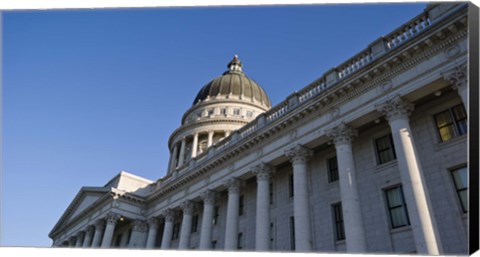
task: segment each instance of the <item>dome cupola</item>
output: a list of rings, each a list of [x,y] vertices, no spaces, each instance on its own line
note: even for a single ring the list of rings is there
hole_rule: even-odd
[[[186,111],[182,118],[182,125],[171,134],[169,141],[169,147],[171,155],[168,173],[181,169],[192,159],[205,152],[210,147],[230,135],[230,133],[242,127],[252,121],[260,114],[271,108],[271,103],[266,93],[254,80],[247,77],[243,71],[243,65],[236,54],[231,61],[227,64],[228,69],[220,76],[214,79],[201,88],[196,97],[191,108]]]

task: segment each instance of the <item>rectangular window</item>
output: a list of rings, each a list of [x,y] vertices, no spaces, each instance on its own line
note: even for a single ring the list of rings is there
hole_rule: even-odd
[[[218,224],[219,212],[219,207],[217,204],[214,208],[214,212],[213,219],[212,221],[213,225],[217,225]]]
[[[392,135],[390,134],[379,138],[375,140],[376,149],[377,153],[377,158],[378,164],[382,164],[396,159],[396,155],[394,147]]]
[[[406,204],[404,200],[403,191],[401,185],[385,190],[388,210],[389,212],[391,227],[396,228],[406,226],[410,224],[409,221]]]
[[[270,249],[274,249],[274,236],[275,238],[274,224],[272,221],[270,224],[270,232],[269,230],[270,238]]]
[[[248,111],[247,110],[246,115],[248,118],[252,118],[253,116],[253,112],[252,111]]]
[[[291,215],[289,220],[290,222],[290,236],[291,246],[291,250],[294,251],[295,249],[295,228],[294,217],[292,216]]]
[[[196,216],[195,214],[192,218],[191,234],[192,233],[193,233],[197,232],[198,228],[198,224],[199,216],[198,213]]]
[[[337,158],[335,157],[328,159],[328,182],[334,182],[338,180],[339,178],[338,169]]]
[[[132,229],[129,229],[127,236],[126,245],[129,245],[131,237],[132,231]]]
[[[244,195],[241,195],[239,198],[239,216],[242,216],[244,213]]]
[[[342,207],[341,203],[337,203],[332,205],[332,210],[334,219],[335,231],[336,240],[338,241],[340,240],[345,240],[344,223],[343,218]]]
[[[234,109],[234,110],[233,114],[237,116],[241,115],[240,114],[240,109]]]
[[[451,172],[455,187],[457,194],[458,197],[464,213],[467,213],[469,209],[468,202],[468,169],[467,167],[463,167],[455,170],[452,170]]]
[[[273,201],[274,195],[273,183],[271,182],[270,181],[269,188],[269,203],[272,204],[273,204],[274,200]]]
[[[211,249],[216,249],[217,245],[217,240],[213,240],[212,242],[211,240]]]
[[[462,135],[467,133],[467,118],[465,110],[462,104],[460,104],[435,115],[434,116],[436,124],[437,129],[441,140],[443,142],[447,141],[457,136]]]
[[[294,195],[294,179],[293,174],[289,174],[289,197],[293,197]]]
[[[175,223],[173,227],[172,240],[175,240],[179,238],[180,227],[180,223]]]
[[[223,115],[226,115],[227,113],[227,109],[225,108],[221,108],[220,112],[222,116]]]
[[[238,233],[237,242],[237,249],[243,249],[243,233]]]
[[[122,236],[122,234],[118,234],[116,237],[114,245],[116,247],[120,247]]]
[[[208,110],[208,115],[211,116],[214,114],[214,109],[213,108]]]

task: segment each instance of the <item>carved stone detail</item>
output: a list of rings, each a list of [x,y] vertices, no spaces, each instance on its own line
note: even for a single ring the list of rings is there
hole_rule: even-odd
[[[294,164],[298,162],[304,162],[308,161],[313,154],[311,150],[306,147],[299,144],[294,147],[285,151],[285,155],[289,158],[291,163]]]
[[[111,212],[107,214],[105,218],[107,224],[111,224],[115,225],[119,219],[120,217],[121,216],[115,213]]]
[[[149,227],[152,228],[158,228],[159,221],[158,218],[154,217],[149,217],[151,218],[148,218],[147,222]]]
[[[105,226],[105,221],[101,219],[100,220],[96,220],[94,224],[96,230],[103,230]]]
[[[184,202],[181,205],[182,210],[184,215],[192,215],[195,210],[196,206],[195,202],[191,201],[192,200],[188,200]]]
[[[332,139],[335,145],[340,144],[351,144],[354,138],[358,135],[358,131],[349,126],[343,122],[341,123],[335,127],[326,131],[326,135]]]
[[[225,182],[225,186],[228,188],[229,194],[239,194],[244,183],[240,179],[236,178],[232,178]]]
[[[458,90],[461,87],[467,86],[467,78],[468,80],[467,72],[467,68],[466,64],[462,64],[464,65],[457,66],[453,69],[449,71],[442,74],[444,79],[450,82],[451,85],[454,90]]]
[[[211,204],[211,205],[215,204],[216,198],[216,192],[211,190],[207,190],[201,194],[201,198],[203,199],[205,205],[206,204]]]
[[[253,167],[252,169],[252,173],[253,173],[256,175],[257,179],[257,181],[268,181],[270,180],[270,176],[273,170],[271,166],[263,162],[258,165]]]
[[[411,103],[407,101],[402,99],[399,95],[396,95],[395,97],[389,100],[388,100],[384,103],[376,106],[377,111],[378,111],[384,115],[388,121],[392,121],[398,119],[408,119],[408,117],[414,109],[414,105]]]
[[[175,218],[175,211],[172,209],[167,209],[163,211],[161,215],[163,216],[166,222],[174,222]]]
[[[143,220],[134,220],[132,224],[132,231],[145,232],[147,231],[147,223]]]

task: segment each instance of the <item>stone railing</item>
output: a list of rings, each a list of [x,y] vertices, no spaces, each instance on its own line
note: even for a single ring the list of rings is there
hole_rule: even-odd
[[[386,36],[379,38],[373,42],[365,49],[346,61],[340,65],[331,69],[325,73],[319,78],[299,91],[294,93],[268,111],[259,115],[256,119],[233,133],[219,142],[213,145],[207,150],[180,167],[174,172],[157,181],[157,188],[170,182],[178,179],[189,174],[189,171],[224,153],[225,150],[235,145],[240,141],[248,138],[252,134],[266,126],[275,122],[299,106],[320,95],[324,92],[335,86],[340,82],[355,73],[364,68],[373,61],[381,57],[425,31],[432,25],[448,15],[452,11],[442,11],[445,7],[440,6],[438,7],[434,6],[401,26]],[[437,12],[437,16],[433,22],[428,15],[432,10]],[[449,9],[462,8],[460,4]]]

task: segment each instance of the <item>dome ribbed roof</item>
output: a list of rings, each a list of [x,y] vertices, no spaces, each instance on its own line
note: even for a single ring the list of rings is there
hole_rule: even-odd
[[[214,79],[205,85],[199,92],[193,103],[194,105],[202,101],[220,96],[222,98],[226,98],[230,97],[239,99],[241,95],[241,100],[251,101],[249,102],[259,103],[269,108],[271,107],[271,103],[265,91],[252,79],[248,78],[242,70],[242,65],[236,54],[232,61],[227,65],[229,69],[221,76]]]

